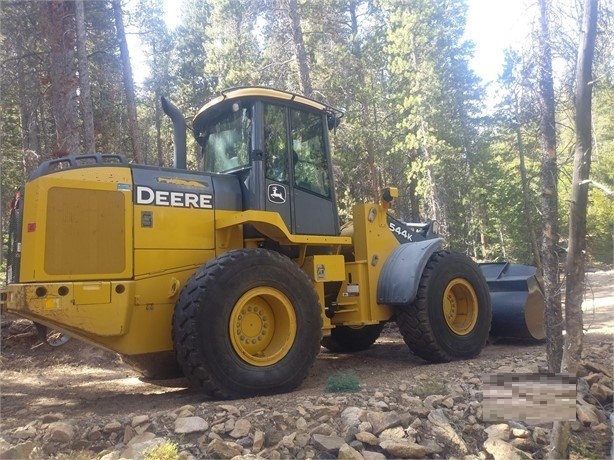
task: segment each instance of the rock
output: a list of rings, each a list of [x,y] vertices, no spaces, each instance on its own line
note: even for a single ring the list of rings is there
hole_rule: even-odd
[[[369,451],[365,450],[361,452],[361,454],[365,460],[385,460],[386,458],[384,454],[377,452]]]
[[[197,416],[192,416],[188,417],[180,417],[175,420],[175,425],[174,432],[177,434],[185,434],[205,431],[209,428],[209,424],[202,418]]]
[[[0,458],[5,459],[29,459],[31,454],[36,446],[32,441],[27,441],[13,446],[4,440],[2,438],[2,443],[0,443]]]
[[[126,426],[124,431],[123,442],[125,444],[127,444],[136,434],[135,430],[131,427],[130,426]]]
[[[366,415],[367,419],[371,424],[373,428],[373,433],[377,435],[386,429],[397,426],[401,424],[401,417],[394,411],[385,413],[381,412],[368,411]]]
[[[594,431],[607,431],[610,429],[608,425],[605,423],[600,423],[590,428]]]
[[[226,459],[230,459],[236,456],[241,455],[242,451],[242,447],[236,444],[237,443],[222,441],[223,440],[214,439],[207,447],[207,452],[211,457],[215,458]]]
[[[256,452],[256,453],[260,451],[264,445],[265,439],[265,434],[264,432],[260,430],[256,430],[253,437],[252,452]]]
[[[426,450],[427,455],[439,454],[443,451],[443,447],[434,440],[432,439],[426,439],[420,443]]]
[[[579,403],[576,406],[578,420],[585,426],[595,425],[599,424],[599,419],[592,405],[587,404]]]
[[[26,439],[33,438],[35,437],[37,432],[35,427],[30,425],[26,425],[28,426],[17,428],[12,434],[13,437],[20,439]]]
[[[445,396],[441,395],[429,395],[424,398],[423,403],[424,406],[431,410],[437,407],[445,398]]]
[[[493,456],[494,460],[523,460],[531,457],[530,455],[520,450],[501,439],[490,437],[484,443],[484,448],[489,454]]]
[[[301,448],[302,448],[306,447],[309,442],[311,437],[308,433],[301,432],[296,434],[295,443],[295,445]]]
[[[363,460],[364,457],[355,449],[350,446],[346,443],[341,446],[338,452],[338,459],[345,460]]]
[[[613,399],[614,391],[610,388],[605,385],[599,383],[595,383],[590,386],[590,392],[601,404],[606,405],[610,403]]]
[[[345,444],[345,440],[337,435],[330,436],[318,434],[313,434],[312,438],[314,446],[320,450],[330,453],[335,454],[337,453],[343,444]]]
[[[394,457],[399,458],[424,458],[426,455],[426,448],[418,444],[408,441],[387,439],[380,442],[379,446],[385,451]]]
[[[357,440],[366,444],[375,446],[379,444],[379,440],[376,436],[369,432],[363,431],[356,434],[355,437]]]
[[[379,436],[380,440],[383,439],[402,439],[404,438],[406,433],[402,426],[398,426],[393,428],[388,428],[382,431]]]
[[[542,445],[548,445],[550,441],[549,437],[550,435],[550,430],[549,430],[545,428],[536,426],[535,428],[534,426],[532,437],[535,442]]]
[[[159,445],[163,443],[169,441],[163,438],[158,438],[154,436],[153,438],[129,444],[127,448],[121,453],[121,459],[143,460],[147,458],[147,452]]]
[[[458,433],[454,429],[450,424],[442,409],[437,409],[430,412],[427,419],[434,425],[432,431],[441,442],[450,445],[462,455],[467,455],[469,451],[465,443]]]
[[[338,414],[340,410],[339,406],[334,405],[332,406],[316,406],[311,409],[314,418],[319,418],[324,416],[333,417]]]
[[[526,438],[530,437],[530,431],[524,428],[513,428],[511,432],[514,438]]]
[[[488,438],[494,438],[501,439],[505,441],[509,440],[510,436],[510,426],[506,423],[500,423],[502,424],[497,424],[489,426],[484,430],[487,434]]]
[[[373,429],[373,428],[370,422],[364,421],[366,422],[361,422],[358,426],[358,430],[361,431],[363,431],[371,433]]]
[[[590,371],[598,373],[603,374],[609,377],[614,377],[613,373],[611,369],[603,365],[592,362],[584,362],[583,365]]]
[[[342,427],[353,426],[357,426],[361,423],[361,419],[365,416],[365,410],[358,407],[351,406],[346,408],[342,411],[340,416],[341,422]]]
[[[235,422],[233,430],[228,434],[232,437],[236,439],[247,436],[250,431],[252,426],[250,421],[246,419],[240,419]]]
[[[94,442],[100,440],[102,437],[102,433],[100,429],[101,428],[95,427],[91,429],[92,430],[88,433],[87,438],[88,440]]]
[[[427,416],[431,409],[426,408],[422,402],[421,399],[415,396],[411,396],[404,394],[401,397],[403,401],[404,410],[409,413],[414,415],[423,416]]]
[[[539,447],[530,437],[528,438],[516,438],[512,439],[509,443],[516,448],[526,452],[532,453],[537,451]]]
[[[42,423],[48,424],[51,423],[65,419],[64,418],[64,414],[60,413],[47,413],[49,414],[44,414],[41,418]]]
[[[235,415],[240,415],[240,410],[236,406],[228,404],[222,404],[216,407],[227,412],[230,414]]]
[[[313,429],[310,431],[310,435],[319,434],[327,436],[332,435],[335,431],[332,427],[332,426],[326,423],[324,423],[317,426]]]
[[[601,378],[602,374],[596,373],[592,373],[588,375],[583,379],[589,384],[587,385],[591,385],[595,383],[598,383]]]
[[[130,440],[127,445],[129,446],[146,443],[156,438],[155,434],[150,432],[146,432],[135,436],[131,439]]]
[[[131,422],[131,426],[134,428],[145,423],[150,421],[150,419],[149,415],[142,415],[133,417]]]
[[[121,430],[122,428],[122,424],[118,421],[117,420],[113,420],[105,425],[102,430],[106,433],[116,432]]]
[[[451,409],[454,405],[454,399],[451,397],[447,397],[443,400],[442,400],[440,404],[445,407]]]

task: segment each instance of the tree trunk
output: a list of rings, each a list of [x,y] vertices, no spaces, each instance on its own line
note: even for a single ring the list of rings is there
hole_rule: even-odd
[[[515,124],[516,134],[516,139],[519,158],[519,169],[521,180],[521,184],[523,200],[523,212],[531,244],[533,258],[533,262],[538,269],[542,269],[538,241],[533,223],[533,219],[531,211],[531,200],[527,177],[525,162],[525,151],[520,122]],[[516,105],[516,112],[518,115],[518,108]]]
[[[117,37],[119,45],[123,76],[124,88],[126,97],[128,126],[133,152],[135,163],[142,163],[142,152],[137,121],[136,97],[135,96],[134,83],[132,71],[125,33],[121,0],[114,0],[112,2],[116,28]]]
[[[84,7],[83,0],[75,0],[76,14],[77,50],[79,77],[79,84],[82,116],[84,129],[85,150],[88,154],[95,152],[95,142],[93,109],[93,105],[91,97],[91,91],[89,65],[86,49],[86,33]]]
[[[51,87],[52,109],[56,132],[56,145],[52,153],[52,157],[59,157],[70,154],[76,154],[80,150],[75,101],[77,92],[77,78],[75,70],[74,47],[75,36],[73,2],[52,0],[39,3],[43,33],[47,40],[50,51],[50,59],[49,76]]]
[[[311,82],[307,57],[301,25],[300,16],[298,9],[297,0],[288,0],[288,11],[292,29],[293,31],[293,43],[296,56],[301,92],[308,97],[313,97],[313,92]]]
[[[558,246],[559,239],[558,228],[558,208],[557,185],[558,175],[556,146],[555,107],[549,27],[549,15],[550,5],[549,0],[538,0],[540,12],[540,25],[538,49],[538,57],[541,146],[542,155],[541,164],[541,187],[542,235],[541,256],[543,267],[545,306],[545,321],[547,341],[546,346],[548,366],[549,372],[559,372],[562,357],[563,341],[562,331],[563,327],[559,271]]]
[[[585,250],[586,242],[586,221],[588,198],[588,180],[590,171],[592,150],[592,118],[591,114],[592,96],[592,66],[597,30],[598,0],[584,0],[584,9],[582,33],[578,49],[575,84],[575,127],[576,139],[569,221],[569,242],[565,273],[566,283],[565,317],[566,325],[566,334],[562,365],[562,371],[577,374],[580,362],[583,343],[583,329],[582,304],[584,289]],[[569,422],[554,422],[548,456],[552,459],[559,458],[567,458],[569,454]]]

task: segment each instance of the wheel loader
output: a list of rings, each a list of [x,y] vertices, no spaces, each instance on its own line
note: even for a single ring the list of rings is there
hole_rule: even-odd
[[[327,105],[297,94],[261,87],[243,87],[226,90],[205,105],[193,119],[191,128],[199,149],[199,170],[186,169],[186,122],[179,109],[163,97],[162,107],[174,124],[174,168],[166,168],[132,164],[118,154],[73,155],[44,162],[29,178],[11,212],[7,284],[1,299],[2,311],[14,313],[46,327],[113,351],[150,378],[162,378],[180,371],[193,386],[214,397],[231,398],[291,391],[303,382],[322,346],[337,353],[367,349],[375,342],[387,321],[395,321],[411,352],[431,363],[478,356],[488,339],[493,309],[502,308],[502,317],[518,320],[512,334],[537,338],[543,333],[543,304],[534,268],[499,263],[482,268],[462,253],[445,250],[431,223],[411,224],[395,218],[390,207],[398,193],[392,186],[383,190],[381,202],[354,205],[351,224],[339,225],[328,133],[338,125],[343,113]],[[498,305],[491,306],[490,286]]]

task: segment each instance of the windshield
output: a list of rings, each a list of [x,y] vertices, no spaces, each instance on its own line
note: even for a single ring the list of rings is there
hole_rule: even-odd
[[[242,168],[249,165],[249,152],[251,145],[251,107],[242,107],[234,102],[227,112],[203,128],[199,136],[202,140],[203,152],[204,170],[208,172],[225,172]]]

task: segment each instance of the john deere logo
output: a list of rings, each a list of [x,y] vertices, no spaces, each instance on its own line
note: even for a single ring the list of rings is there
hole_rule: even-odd
[[[282,204],[286,202],[286,190],[284,186],[276,184],[270,184],[268,187],[268,200],[276,204]]]

